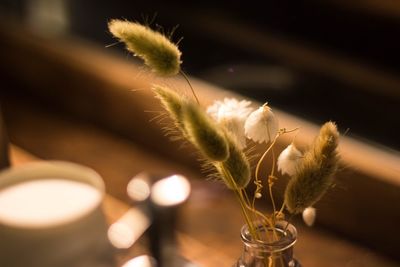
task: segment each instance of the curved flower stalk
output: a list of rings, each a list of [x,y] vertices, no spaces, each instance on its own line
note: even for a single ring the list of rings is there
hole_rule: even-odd
[[[286,188],[284,197],[286,206],[289,212],[295,214],[300,213],[309,206],[313,206],[326,192],[332,185],[334,180],[333,175],[336,171],[338,167],[338,163],[339,159],[337,150],[339,134],[337,130],[336,125],[332,122],[327,122],[321,127],[320,132],[309,150],[305,152],[303,159],[302,159],[296,174],[289,182]]]
[[[207,113],[220,125],[225,128],[239,148],[242,149],[246,147],[246,138],[244,129],[244,125],[245,121],[253,109],[249,107],[251,104],[251,102],[246,100],[239,101],[234,98],[226,98],[222,101],[215,101],[212,105],[207,108]]]
[[[127,50],[144,60],[145,64],[153,71],[158,74],[164,76],[169,76],[178,74],[180,70],[181,60],[181,53],[177,46],[173,43],[164,35],[138,23],[122,20],[114,19],[109,22],[108,26],[111,33],[117,38],[126,44]]]

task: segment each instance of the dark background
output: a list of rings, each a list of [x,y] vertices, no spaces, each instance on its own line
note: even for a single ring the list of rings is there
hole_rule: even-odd
[[[353,1],[352,5],[344,1],[291,1],[287,0],[273,1],[218,1],[218,3],[170,1],[71,1],[57,1],[63,4],[68,22],[67,33],[96,42],[104,46],[116,42],[107,31],[107,21],[112,18],[122,18],[148,23],[153,27],[168,33],[177,26],[171,38],[176,42],[183,38],[178,45],[183,53],[183,69],[189,74],[236,91],[263,102],[268,101],[271,105],[318,123],[330,120],[338,122],[341,131],[358,138],[399,150],[400,104],[399,71],[399,46],[400,4],[394,4],[390,1]],[[27,6],[35,6],[37,1],[10,1],[1,2],[3,13],[14,14],[25,22],[31,11]],[[393,81],[389,86],[385,83],[362,81],[368,74],[361,74],[352,78],[351,72],[354,66],[368,69],[373,75],[388,77]],[[326,57],[336,60],[351,71],[347,74],[339,64],[337,73],[329,70],[331,62],[325,62]],[[126,54],[122,45],[118,44],[107,49]],[[303,57],[306,62],[311,58],[313,63],[298,64],[298,56]],[[268,41],[272,39],[276,41],[272,50],[268,49]],[[261,48],[263,37],[267,37],[265,49]],[[235,31],[240,32],[240,36],[235,36]],[[308,56],[303,50],[313,53]]]

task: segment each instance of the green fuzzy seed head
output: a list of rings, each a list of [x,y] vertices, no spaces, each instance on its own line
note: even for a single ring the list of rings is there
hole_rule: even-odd
[[[251,174],[250,165],[248,160],[246,156],[240,148],[233,142],[229,142],[229,157],[224,161],[219,164],[216,164],[215,166],[221,178],[230,190],[246,188],[251,178]]]
[[[226,160],[229,154],[228,149],[228,145],[224,134],[208,116],[207,114],[196,105],[192,103],[188,103],[185,108],[183,113],[184,117],[184,124],[186,131],[187,136],[190,141],[194,144],[203,155],[207,159],[211,161],[221,161]]]
[[[182,97],[177,93],[167,87],[158,85],[153,85],[152,89],[156,96],[160,101],[163,107],[168,113],[173,120],[176,126],[183,131],[184,130],[183,121],[183,116],[182,111],[187,102],[187,100]]]
[[[334,180],[333,176],[338,167],[339,156],[338,155],[337,150],[339,134],[335,124],[331,122],[326,122],[321,128],[319,134],[308,151],[306,151],[296,174],[289,182],[285,191],[285,203],[289,212],[295,214],[300,213],[306,208],[313,205],[322,198],[322,197],[332,185]]]
[[[171,42],[166,36],[147,27],[138,23],[114,19],[109,22],[108,26],[111,33],[121,41],[125,43],[128,50],[144,60],[145,64],[149,67],[156,73],[163,76],[168,76],[175,75],[180,72],[181,58],[181,53],[176,45]]]

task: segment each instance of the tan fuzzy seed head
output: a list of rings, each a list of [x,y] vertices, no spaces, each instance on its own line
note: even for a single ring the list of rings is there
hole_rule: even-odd
[[[152,85],[152,89],[156,96],[160,101],[163,108],[167,111],[169,115],[172,119],[177,127],[184,132],[183,119],[183,115],[182,111],[187,102],[187,100],[174,91],[167,87],[158,85]]]
[[[111,33],[122,42],[124,42],[128,50],[144,60],[145,64],[149,67],[156,73],[163,76],[170,76],[179,73],[181,62],[181,53],[176,45],[169,40],[166,36],[147,27],[138,23],[114,19],[109,22],[108,26]]]
[[[229,153],[228,148],[228,144],[224,134],[211,119],[199,106],[192,103],[187,103],[189,104],[185,106],[185,110],[183,112],[184,120],[184,124],[187,136],[192,143],[196,146],[206,159],[213,161],[223,161],[228,157]]]
[[[320,132],[309,150],[305,152],[296,174],[289,182],[285,191],[285,203],[288,211],[295,214],[300,213],[306,208],[313,205],[322,198],[322,197],[332,185],[334,180],[333,176],[338,168],[339,157],[337,151],[339,134],[335,124],[331,122],[327,122],[321,127]]]
[[[231,141],[229,143],[229,157],[224,161],[218,165],[216,167],[218,171],[221,178],[229,189],[242,189],[246,188],[251,178],[251,170],[249,162],[245,154],[235,142]]]

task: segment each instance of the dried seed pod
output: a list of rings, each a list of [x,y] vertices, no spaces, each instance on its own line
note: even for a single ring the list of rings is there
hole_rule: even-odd
[[[295,214],[300,213],[306,208],[311,206],[319,200],[333,184],[333,176],[338,167],[339,156],[338,155],[337,150],[339,135],[335,124],[331,122],[326,122],[321,128],[319,134],[308,151],[306,151],[298,167],[296,174],[289,182],[285,191],[285,203],[289,212]]]
[[[156,73],[163,76],[168,76],[175,75],[180,72],[181,58],[181,53],[176,45],[169,40],[166,36],[147,27],[138,23],[114,19],[108,23],[109,31],[118,39],[125,43],[127,50],[144,60],[145,64],[151,68]]]
[[[240,189],[245,188],[248,184],[251,178],[250,164],[246,156],[239,146],[235,142],[231,141],[229,143],[229,155],[227,159],[219,164],[215,165],[222,179],[228,187],[228,188],[233,189],[239,188]]]
[[[207,159],[213,161],[223,161],[227,159],[229,155],[228,144],[224,133],[215,123],[199,106],[191,103],[188,103],[183,111],[185,131],[189,140],[194,144],[203,155]]]
[[[183,122],[183,118],[182,111],[187,102],[188,101],[176,92],[165,86],[153,85],[152,89],[156,96],[160,101],[163,107],[168,113],[173,120],[176,126],[182,130],[184,130]]]

